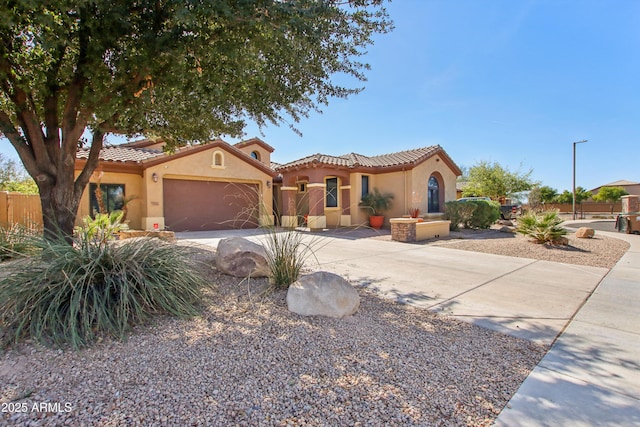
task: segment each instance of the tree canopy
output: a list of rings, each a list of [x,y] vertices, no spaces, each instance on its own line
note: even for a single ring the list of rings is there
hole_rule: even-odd
[[[561,194],[559,194],[555,197],[554,202],[558,203],[571,204],[573,203],[573,192],[568,190],[564,190]],[[577,205],[588,199],[593,195],[588,191],[584,188],[579,186],[576,187],[575,200]]]
[[[531,208],[537,208],[544,204],[549,203],[553,203],[555,198],[557,197],[557,190],[549,186],[541,186],[535,185],[530,191],[528,195],[528,203]]]
[[[356,85],[363,81],[368,65],[360,61],[375,34],[389,31],[392,26],[381,0],[198,0],[64,0],[50,1],[0,0],[0,133],[10,140],[29,174],[35,179],[40,191],[45,229],[71,233],[80,197],[99,161],[98,157],[106,133],[157,135],[163,137],[170,148],[193,142],[205,142],[219,135],[240,136],[247,119],[263,126],[267,122],[291,125],[336,97],[343,98],[359,92],[362,87],[348,87],[333,82],[332,77],[339,75],[349,76]],[[80,145],[90,145],[89,159],[79,176],[74,176],[75,154]],[[81,137],[88,128],[91,136],[85,140]]]
[[[616,202],[620,201],[621,197],[629,193],[622,187],[612,187],[604,186],[600,188],[597,194],[593,196],[593,200],[600,202],[607,202],[611,204],[611,213],[613,213],[613,206]]]
[[[486,196],[495,199],[499,199],[503,197],[514,197],[518,193],[530,190],[536,183],[531,179],[532,169],[525,173],[517,172],[512,172],[507,168],[502,166],[496,162],[493,163],[482,161],[469,168],[467,177],[465,177],[466,185],[463,192],[463,196]]]
[[[19,192],[25,194],[38,194],[38,189],[35,183],[25,172],[15,160],[5,158],[5,156],[0,153],[0,191]]]

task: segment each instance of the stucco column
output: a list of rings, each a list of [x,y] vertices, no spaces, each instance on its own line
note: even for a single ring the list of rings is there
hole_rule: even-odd
[[[297,186],[281,186],[282,196],[282,208],[283,210],[281,218],[282,226],[286,228],[293,228],[298,226],[297,216],[296,209],[296,193],[298,189]]]
[[[324,194],[326,187],[324,183],[309,183],[307,187],[309,203],[309,213],[307,219],[307,226],[312,229],[319,229],[326,228],[326,217],[324,211],[325,207]]]
[[[351,186],[347,184],[340,187],[341,193],[341,198],[340,196],[342,210],[341,214],[340,223],[341,226],[351,226]]]

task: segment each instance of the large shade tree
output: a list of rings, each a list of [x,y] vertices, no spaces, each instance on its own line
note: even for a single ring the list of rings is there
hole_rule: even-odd
[[[166,139],[169,149],[192,142],[203,142],[220,135],[241,136],[246,119],[261,125],[287,123],[294,127],[296,121],[327,103],[333,97],[343,98],[358,92],[368,66],[359,60],[375,34],[391,30],[391,24],[380,0],[0,0],[0,131],[16,149],[25,168],[39,186],[46,237],[71,235],[81,195],[99,162],[99,155],[106,133],[158,135]],[[80,146],[90,146],[88,160],[79,175],[74,173],[76,152]],[[334,75],[340,75],[345,84],[335,84]]]

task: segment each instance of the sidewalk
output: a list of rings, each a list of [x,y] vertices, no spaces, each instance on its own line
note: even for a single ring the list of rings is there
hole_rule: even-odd
[[[547,354],[524,382],[497,419],[495,425],[500,427],[575,426],[640,426],[640,236],[596,231],[600,234],[625,240],[632,244],[630,249],[602,281],[593,294],[579,310]]]

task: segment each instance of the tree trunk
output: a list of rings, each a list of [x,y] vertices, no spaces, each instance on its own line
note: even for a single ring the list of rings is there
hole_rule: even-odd
[[[48,241],[63,240],[70,244],[72,243],[73,232],[78,208],[81,195],[76,195],[73,187],[65,188],[55,185],[44,185],[40,187],[40,195],[43,218],[44,230],[44,236]]]

